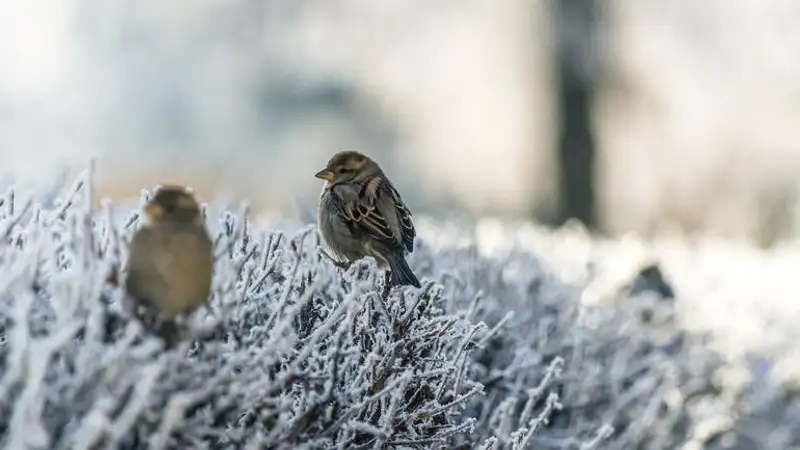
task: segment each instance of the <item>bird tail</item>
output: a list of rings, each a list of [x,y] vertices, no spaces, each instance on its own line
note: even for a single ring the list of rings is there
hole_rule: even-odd
[[[391,278],[391,285],[396,286],[411,285],[417,288],[421,288],[421,283],[411,269],[402,253],[398,252],[394,259],[390,262]]]

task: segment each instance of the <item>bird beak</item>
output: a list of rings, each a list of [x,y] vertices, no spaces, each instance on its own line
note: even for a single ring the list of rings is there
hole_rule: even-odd
[[[334,179],[334,173],[328,169],[324,169],[313,175],[317,178],[329,181],[333,181]]]
[[[163,207],[155,203],[151,203],[146,206],[145,212],[151,219],[158,220],[163,217],[164,211]]]

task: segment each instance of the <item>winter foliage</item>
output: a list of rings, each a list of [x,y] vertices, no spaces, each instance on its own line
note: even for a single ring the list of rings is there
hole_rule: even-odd
[[[93,209],[90,171],[52,202],[29,201],[9,189],[0,200],[0,441],[6,449],[122,448],[299,449],[417,448],[476,449],[547,449],[800,448],[799,415],[791,383],[773,381],[758,363],[751,370],[716,350],[707,334],[684,327],[681,286],[675,286],[676,298],[654,292],[641,282],[591,303],[587,299],[588,288],[604,274],[591,250],[575,268],[558,260],[558,255],[592,247],[589,237],[570,229],[551,231],[506,227],[495,234],[495,246],[475,227],[420,222],[421,238],[409,262],[423,281],[422,289],[404,288],[385,294],[373,259],[362,260],[344,272],[319,255],[316,227],[306,226],[282,231],[248,220],[246,208],[218,213],[208,207],[207,224],[216,237],[217,257],[213,299],[191,320],[192,340],[167,352],[121,309],[122,290],[111,281],[125,273],[126,244],[138,223],[138,211],[116,212],[109,203]],[[732,372],[754,375],[737,383],[728,381]]]

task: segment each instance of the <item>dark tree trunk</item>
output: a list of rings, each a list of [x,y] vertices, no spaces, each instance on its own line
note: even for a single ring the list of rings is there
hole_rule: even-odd
[[[559,219],[561,223],[571,218],[578,219],[590,228],[596,228],[594,160],[595,156],[595,143],[590,115],[597,82],[600,59],[597,50],[598,4],[596,0],[554,0],[553,11],[555,18],[557,43],[556,52],[556,81],[558,85],[557,102],[559,124],[558,151],[560,188]]]

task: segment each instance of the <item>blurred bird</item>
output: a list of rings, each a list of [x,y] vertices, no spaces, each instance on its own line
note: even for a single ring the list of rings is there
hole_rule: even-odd
[[[675,292],[671,285],[666,279],[660,267],[657,263],[651,263],[640,268],[633,280],[628,285],[623,287],[627,296],[633,296],[641,294],[645,292],[652,292],[659,296],[660,299],[669,300],[675,298]]]
[[[406,253],[412,252],[416,234],[410,212],[403,202],[399,193],[375,161],[359,152],[346,151],[337,153],[330,159],[325,168],[316,173],[315,177],[326,180],[320,199],[317,218],[321,235],[336,256],[345,260],[347,265],[364,256],[373,256],[382,269],[390,269],[390,286],[411,285],[420,288],[420,283],[405,259]]]
[[[211,289],[213,258],[213,244],[206,230],[199,206],[193,195],[181,186],[161,186],[146,206],[146,214],[149,222],[135,233],[130,245],[125,287],[129,297],[127,307],[145,326],[160,335],[169,347],[176,344],[180,336],[175,320],[178,316],[191,314],[208,300]]]

